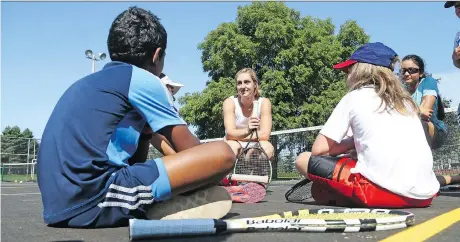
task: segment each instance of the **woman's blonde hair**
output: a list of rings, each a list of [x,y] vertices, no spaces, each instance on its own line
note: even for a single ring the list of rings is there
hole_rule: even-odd
[[[373,85],[377,94],[382,100],[381,106],[385,102],[385,110],[389,112],[392,108],[404,115],[411,115],[415,114],[418,115],[418,108],[410,95],[405,90],[402,84],[392,70],[386,67],[378,66],[366,63],[355,63],[349,70],[349,76],[347,80],[350,92],[365,86]],[[393,60],[392,67],[396,62],[400,59],[396,58]]]
[[[249,68],[244,68],[242,69],[236,73],[235,77],[235,81],[237,81],[239,75],[244,73],[248,73],[250,75],[251,79],[255,84],[255,89],[254,91],[255,95],[255,99],[258,99],[261,95],[261,91],[259,88],[259,82],[256,73],[253,69]]]

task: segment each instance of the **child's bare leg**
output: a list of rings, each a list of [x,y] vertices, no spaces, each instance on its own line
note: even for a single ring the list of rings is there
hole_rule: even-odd
[[[295,162],[296,167],[297,171],[307,178],[308,178],[308,164],[311,156],[311,152],[302,152],[297,158]]]
[[[162,158],[166,169],[171,187],[172,196],[196,189],[208,184],[215,184],[230,172],[234,165],[236,160],[235,155],[229,145],[221,140],[200,145]]]

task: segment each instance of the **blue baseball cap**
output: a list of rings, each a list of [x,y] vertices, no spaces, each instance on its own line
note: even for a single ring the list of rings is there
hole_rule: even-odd
[[[333,66],[334,69],[338,69],[345,70],[352,65],[356,63],[366,63],[375,65],[385,67],[392,69],[391,65],[393,61],[397,54],[394,50],[387,46],[379,42],[374,42],[376,43],[371,43],[365,44],[357,49],[348,60],[340,63]]]

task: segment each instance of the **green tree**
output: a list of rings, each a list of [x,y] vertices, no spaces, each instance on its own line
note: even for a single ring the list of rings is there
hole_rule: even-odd
[[[334,33],[335,27],[330,19],[321,20],[310,16],[301,17],[299,12],[287,7],[283,2],[254,2],[253,4],[238,8],[235,22],[220,24],[216,29],[209,32],[205,39],[198,47],[202,52],[203,71],[208,72],[209,79],[206,87],[202,92],[188,93],[179,99],[181,106],[180,113],[188,123],[196,127],[196,134],[200,139],[221,137],[225,135],[223,122],[222,105],[225,98],[236,94],[235,74],[242,68],[251,67],[256,71],[261,84],[262,96],[269,98],[272,102],[273,130],[281,130],[320,125],[324,124],[334,107],[346,92],[345,75],[339,71],[333,70],[333,64],[346,60],[356,48],[369,41],[369,37],[355,21],[348,21],[341,25],[337,34]],[[317,132],[271,136],[271,142],[276,150],[273,164],[274,178],[278,177],[277,170],[278,164],[287,174],[294,169],[293,164],[296,154],[311,148],[311,144]]]
[[[335,27],[330,19],[323,20],[311,17],[300,17],[300,13],[280,2],[256,2],[238,9],[235,22],[223,23],[209,33],[203,42],[198,47],[202,52],[202,62],[204,71],[208,72],[209,78],[206,88],[202,92],[188,93],[179,99],[181,106],[181,114],[187,122],[197,128],[196,133],[200,139],[221,137],[225,134],[223,125],[222,104],[225,98],[236,94],[234,76],[237,71],[245,67],[250,67],[255,69],[261,82],[262,95],[271,99],[273,107],[273,130],[279,130],[319,125],[323,124],[337,103],[346,91],[343,74],[332,69],[332,65],[348,58],[357,47],[369,41],[369,37],[355,21],[348,21],[341,25],[338,34],[334,34]]]
[[[39,145],[36,139],[32,139],[34,138],[32,131],[27,128],[22,131],[17,125],[12,127],[8,126],[2,131],[1,140],[2,145],[1,148],[1,159],[2,163],[24,163],[31,162],[31,160],[35,158],[34,156],[34,145],[35,147],[35,154],[38,150]],[[29,157],[29,160],[26,158]],[[26,155],[29,154],[29,156]]]

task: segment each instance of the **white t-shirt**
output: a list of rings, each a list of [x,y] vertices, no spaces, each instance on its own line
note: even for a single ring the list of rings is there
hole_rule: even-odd
[[[348,93],[341,100],[320,132],[323,135],[340,143],[351,126],[358,158],[356,166],[351,172],[359,173],[378,185],[402,196],[417,199],[427,199],[433,197],[439,190],[439,184],[433,171],[433,157],[429,146],[426,140],[420,119],[416,115],[405,116],[395,111],[382,111],[385,104],[380,107],[381,99],[376,93],[373,87],[365,87]]]

